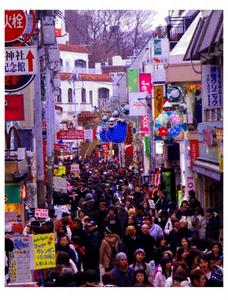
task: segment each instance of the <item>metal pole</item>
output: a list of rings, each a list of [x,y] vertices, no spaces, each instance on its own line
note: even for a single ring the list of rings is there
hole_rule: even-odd
[[[36,172],[37,194],[37,205],[38,207],[42,207],[45,201],[44,178],[44,171],[43,152],[43,148],[42,125],[42,104],[41,100],[40,67],[40,62],[41,50],[43,49],[38,49],[37,68],[37,73],[34,80],[34,133],[35,141],[36,163]],[[36,39],[34,44],[38,45],[39,37],[37,33],[35,37]],[[37,25],[37,31],[38,33],[38,23]]]

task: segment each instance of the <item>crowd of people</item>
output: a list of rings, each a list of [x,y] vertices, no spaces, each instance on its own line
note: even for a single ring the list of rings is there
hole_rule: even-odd
[[[71,160],[64,162],[67,168],[68,192],[64,194],[60,192],[54,192],[53,199],[53,208],[49,208],[49,219],[42,222],[32,217],[23,231],[23,235],[56,232],[56,268],[42,270],[42,280],[37,278],[41,286],[50,287],[208,287],[223,287],[223,251],[219,235],[220,222],[219,217],[214,208],[203,209],[193,190],[189,192],[189,199],[182,202],[179,208],[177,202],[168,200],[165,191],[142,182],[141,173],[133,167],[127,168],[122,168],[112,160],[101,160],[93,158],[75,160],[80,166],[80,177],[75,177],[70,170]],[[66,207],[61,211],[61,207]]]

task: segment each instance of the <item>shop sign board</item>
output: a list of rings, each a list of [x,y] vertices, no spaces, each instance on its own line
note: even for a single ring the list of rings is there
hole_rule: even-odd
[[[23,121],[24,119],[24,100],[23,95],[15,95],[11,94],[9,95],[5,95],[5,121]]]
[[[35,217],[38,218],[48,218],[49,216],[48,209],[44,209],[36,208],[35,211]]]
[[[129,69],[127,73],[128,87],[129,94],[130,93],[135,93],[139,91],[139,71],[136,69]]]
[[[152,93],[152,84],[151,79],[152,81],[151,74],[149,73],[140,73],[139,76],[139,80],[140,92],[147,92],[150,96]]]
[[[190,140],[190,150],[191,164],[198,158],[199,154],[199,141],[197,140]]]
[[[78,130],[73,129],[69,130],[60,130],[57,134],[57,139],[60,140],[84,140],[84,130]]]
[[[222,75],[223,70],[221,66],[213,65],[202,65],[202,95],[204,108],[222,108],[223,106],[223,73]]]
[[[222,173],[223,169],[223,128],[216,128],[216,132],[217,146],[218,154],[219,168]]]
[[[163,100],[164,96],[163,87],[162,85],[156,85],[153,87],[154,93],[154,119],[155,117],[156,119],[163,110]]]
[[[129,93],[129,107],[130,107],[129,111],[129,115],[132,116],[143,116],[147,115],[147,103],[146,98],[147,94],[142,92],[138,93],[139,92],[135,93]]]

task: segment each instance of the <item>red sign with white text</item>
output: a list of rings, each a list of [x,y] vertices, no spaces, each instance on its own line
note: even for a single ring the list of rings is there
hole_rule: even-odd
[[[142,116],[140,117],[141,125],[141,131],[143,135],[148,135],[149,133],[149,116],[145,115],[147,116]]]
[[[140,92],[146,92],[151,95],[152,93],[152,84],[151,79],[152,81],[151,74],[149,73],[140,73],[139,76],[139,80]]]
[[[197,140],[190,140],[190,151],[191,163],[192,163],[198,158],[199,154],[199,141]]]
[[[11,42],[17,40],[25,31],[27,23],[27,18],[25,12],[22,10],[6,10],[5,13],[5,42]]]
[[[24,102],[23,95],[5,95],[5,121],[23,121],[24,119]]]
[[[60,130],[57,134],[57,139],[62,140],[84,140],[84,130],[76,130],[73,129],[69,130]]]

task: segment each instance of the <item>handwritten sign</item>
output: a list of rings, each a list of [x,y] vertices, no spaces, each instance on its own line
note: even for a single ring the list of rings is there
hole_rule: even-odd
[[[51,234],[41,234],[33,236],[33,245],[34,253],[33,251],[34,257],[34,267],[33,265],[34,270],[41,269],[51,268],[56,266],[55,244],[55,237],[54,233],[49,233]]]

